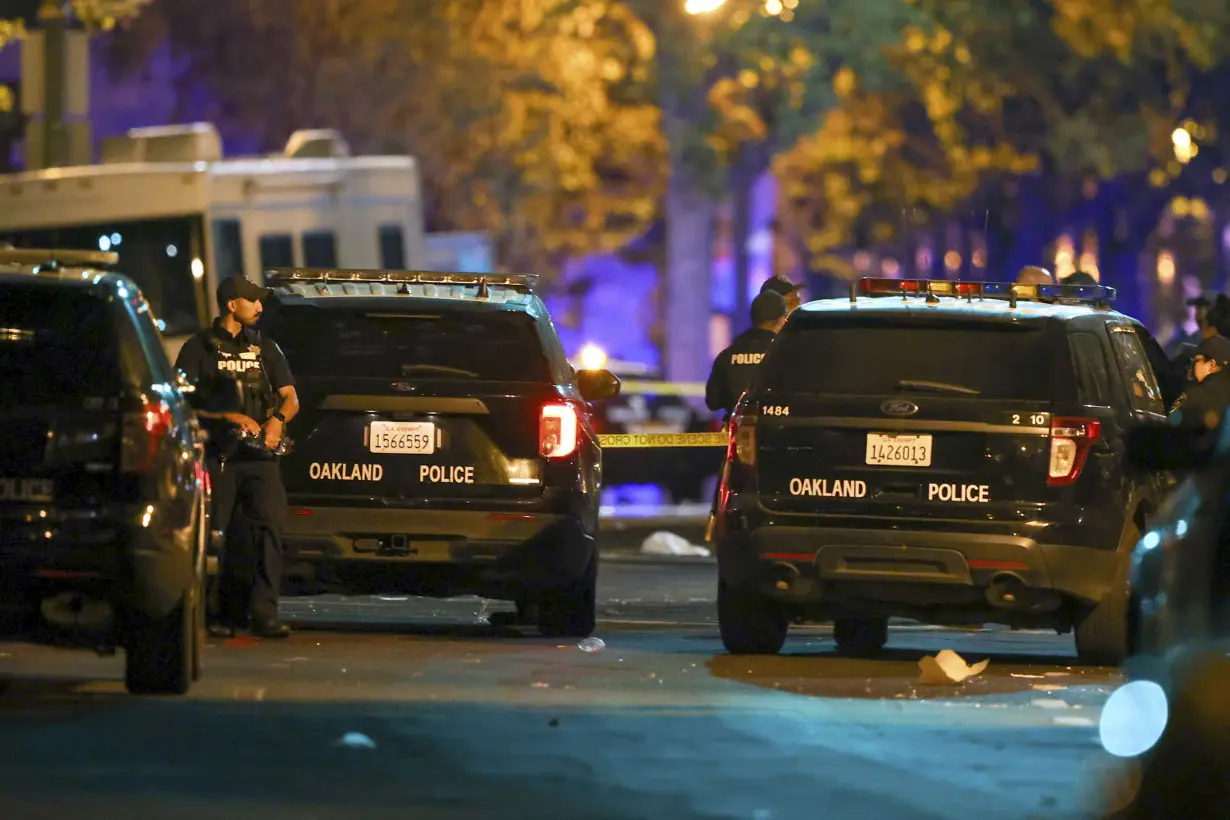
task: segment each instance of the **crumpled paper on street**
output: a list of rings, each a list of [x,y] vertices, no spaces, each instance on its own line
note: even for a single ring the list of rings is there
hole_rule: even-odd
[[[702,546],[692,544],[686,539],[674,533],[663,531],[659,531],[650,535],[642,544],[641,554],[684,556],[710,557],[710,550]]]
[[[919,661],[920,673],[919,683],[926,685],[949,685],[962,683],[969,678],[981,674],[989,664],[989,659],[981,661],[970,667],[957,653],[946,649],[933,656],[924,657]]]

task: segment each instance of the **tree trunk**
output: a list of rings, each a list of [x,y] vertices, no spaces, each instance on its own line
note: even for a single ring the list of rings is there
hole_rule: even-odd
[[[707,105],[704,90],[685,83],[670,51],[659,52],[659,68],[663,75],[661,108],[663,125],[669,148],[670,175],[666,195],[666,265],[660,276],[663,295],[665,334],[663,365],[665,377],[672,381],[694,382],[706,380],[712,363],[709,336],[711,313],[711,272],[716,211],[714,199],[687,155],[688,137]]]
[[[754,189],[759,178],[768,168],[768,153],[763,143],[743,143],[731,171],[731,187],[733,199],[732,218],[732,238],[734,297],[731,319],[731,334],[736,335],[750,327],[750,300],[749,295],[750,263],[748,245],[751,233],[751,218]]]

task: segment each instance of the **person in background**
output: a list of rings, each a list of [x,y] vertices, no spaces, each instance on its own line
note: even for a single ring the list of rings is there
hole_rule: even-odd
[[[1174,369],[1190,380],[1194,354],[1203,340],[1219,335],[1230,337],[1230,300],[1224,294],[1217,294],[1212,300],[1203,294],[1187,301],[1188,305],[1195,308],[1195,316],[1197,327],[1194,333],[1181,338],[1173,344],[1170,358]]]
[[[787,300],[779,293],[772,290],[763,290],[751,304],[751,319],[753,327],[741,334],[715,358],[705,391],[706,406],[713,411],[723,410],[725,423],[733,412],[736,403],[750,385],[757,366],[786,320],[789,310]]]
[[[1099,286],[1099,281],[1089,273],[1085,271],[1078,271],[1061,279],[1059,284],[1074,286]]]
[[[1211,430],[1217,427],[1230,404],[1230,339],[1220,335],[1214,335],[1204,339],[1197,347],[1192,360],[1192,378],[1169,410],[1170,423],[1185,427],[1202,427]]]
[[[786,297],[772,289],[762,291],[753,301],[751,307],[751,319],[753,327],[741,334],[715,358],[705,391],[707,408],[723,412],[723,430],[728,429],[729,420],[738,401],[750,386],[756,370],[777,334],[785,323],[789,312]],[[706,542],[712,539],[719,490],[725,477],[726,465],[723,461],[722,472],[714,495],[705,535]]]
[[[1054,284],[1054,280],[1050,272],[1043,268],[1036,266],[1025,266],[1018,274],[1015,284],[1022,285],[1043,285]]]
[[[766,280],[760,289],[760,294],[775,293],[781,296],[786,302],[787,316],[800,306],[801,300],[799,293],[806,285],[793,283],[783,277],[775,275]]]

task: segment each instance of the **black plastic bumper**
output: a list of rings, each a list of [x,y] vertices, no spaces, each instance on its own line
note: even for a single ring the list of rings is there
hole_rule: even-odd
[[[738,587],[772,590],[780,579],[783,568],[793,568],[804,578],[815,580],[818,598],[823,585],[850,583],[936,585],[938,601],[944,597],[940,587],[986,588],[999,576],[1012,575],[1032,589],[1051,590],[1085,602],[1097,602],[1108,592],[1114,577],[1117,557],[1113,550],[1042,544],[1028,537],[927,531],[782,526],[724,533],[717,543],[718,568],[725,583]]]
[[[42,603],[55,595],[72,592],[109,604],[117,614],[132,612],[156,619],[171,613],[197,579],[197,543],[191,527],[181,530],[166,530],[155,515],[147,519],[144,508],[128,508],[105,513],[81,512],[70,515],[53,514],[30,521],[8,517],[0,522],[0,634],[18,638],[39,631]]]
[[[284,538],[288,552],[295,561],[323,564],[395,565],[399,571],[428,573],[443,568],[469,570],[484,585],[507,584],[534,589],[552,589],[580,579],[596,556],[596,538],[585,530],[578,516],[553,514],[442,510],[401,510],[337,507],[295,507],[296,514],[289,516]]]

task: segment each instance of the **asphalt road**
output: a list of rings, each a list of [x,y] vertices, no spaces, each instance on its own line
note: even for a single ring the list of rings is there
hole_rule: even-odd
[[[299,631],[284,642],[215,641],[206,649],[207,675],[186,699],[131,698],[123,693],[119,660],[51,649],[0,644],[0,818],[504,818],[859,818],[1046,818],[1084,817],[1099,798],[1108,757],[1100,748],[1096,726],[1101,706],[1120,679],[1114,670],[1077,667],[1070,638],[1035,632],[941,630],[903,624],[894,629],[885,658],[861,662],[836,658],[827,628],[798,629],[779,658],[736,658],[723,653],[714,621],[714,567],[703,562],[660,564],[608,560],[601,574],[600,652],[491,625],[496,607],[480,601],[296,599],[283,607]],[[919,685],[918,659],[949,647],[971,662],[990,657],[987,671],[957,687]]]

